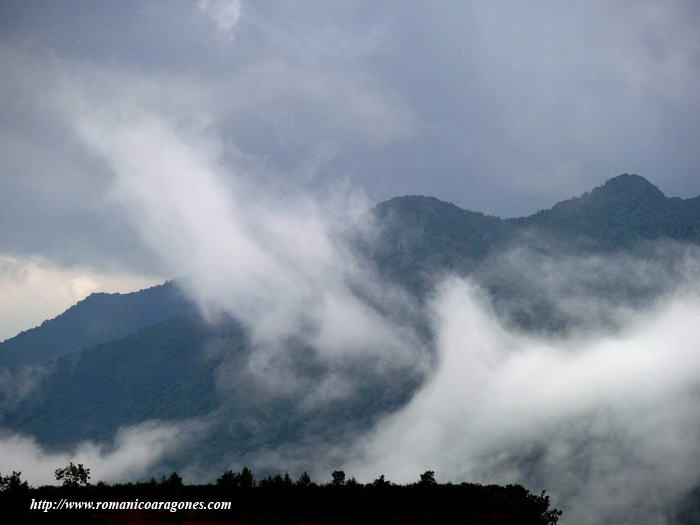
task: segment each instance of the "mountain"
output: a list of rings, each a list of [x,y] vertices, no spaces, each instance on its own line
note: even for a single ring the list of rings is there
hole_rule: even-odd
[[[167,282],[161,285],[128,294],[120,294],[94,293],[53,319],[45,321],[38,327],[23,332],[12,338],[0,343],[0,368],[37,364],[55,359],[64,355],[88,348],[120,338],[157,323],[195,310],[195,305],[183,295],[174,283]]]
[[[47,365],[41,385],[32,396],[26,397],[2,415],[1,426],[15,429],[34,436],[43,443],[53,445],[66,445],[82,439],[109,440],[118,426],[137,424],[148,419],[184,419],[205,413],[215,408],[217,399],[213,371],[218,362],[200,359],[203,346],[211,335],[211,330],[196,316],[178,316],[117,340],[98,345],[86,351],[65,355]]]
[[[593,248],[608,250],[622,247],[629,248],[643,241],[664,238],[696,243],[700,242],[700,198],[689,199],[667,198],[659,189],[644,178],[637,175],[624,174],[609,180],[603,185],[579,197],[560,202],[548,210],[541,211],[529,217],[510,221],[521,227],[534,227],[556,238],[562,239],[566,238],[587,239]]]
[[[471,273],[482,259],[511,234],[513,228],[509,223],[499,218],[465,210],[454,205],[432,197],[418,196],[396,197],[380,204],[372,212],[372,218],[380,234],[363,250],[376,265],[379,274],[386,278],[392,279],[413,290],[425,291],[436,274],[450,272]]]
[[[692,199],[668,198],[655,186],[641,176],[622,174],[581,196],[557,203],[551,208],[523,218],[504,219],[466,210],[432,197],[418,196],[399,197],[380,203],[370,213],[379,233],[372,240],[358,236],[357,246],[375,265],[380,275],[419,293],[429,290],[436,277],[449,273],[469,275],[479,272],[480,266],[494,254],[523,239],[542,248],[542,240],[551,245],[547,249],[557,252],[576,251],[594,253],[636,249],[650,241],[666,239],[696,244],[700,242],[700,196]],[[159,286],[127,294],[94,293],[55,318],[0,343],[0,368],[37,364],[120,338],[179,315],[195,313],[196,307],[180,291],[175,283],[168,282]]]
[[[608,254],[618,252],[643,252],[653,241],[666,240],[696,244],[700,243],[700,197],[689,199],[667,198],[657,187],[638,175],[622,174],[581,196],[557,203],[553,207],[522,218],[504,219],[466,210],[431,197],[419,196],[398,197],[379,204],[371,213],[380,234],[370,243],[360,243],[361,249],[375,264],[379,274],[419,293],[429,291],[437,278],[445,274],[472,275],[482,272],[484,264],[516,245],[526,245],[551,254]]]
[[[379,245],[381,255],[388,254],[407,258],[422,257],[432,251],[431,261],[461,261],[465,259],[480,260],[493,249],[532,229],[547,237],[560,240],[585,239],[586,249],[599,250],[629,248],[640,242],[665,238],[694,243],[700,242],[700,196],[690,199],[668,198],[658,188],[641,176],[622,174],[580,196],[557,203],[553,207],[523,218],[503,219],[461,209],[454,205],[431,197],[417,196],[398,197],[380,204],[372,211],[376,221],[382,228]]]
[[[207,426],[208,432],[199,440],[186,446],[178,457],[169,460],[166,470],[181,470],[192,464],[215,471],[223,464],[234,464],[257,455],[262,450],[274,450],[305,443],[320,446],[329,443],[339,446],[350,442],[356,434],[367,430],[381,417],[405,404],[418,386],[420,378],[410,369],[404,374],[361,368],[356,369],[353,379],[354,395],[326,401],[311,410],[304,398],[306,393],[329,378],[326,365],[309,348],[290,342],[287,366],[292,369],[295,383],[309,387],[280,396],[269,384],[258,384],[248,365],[252,349],[244,329],[234,320],[221,321],[215,325],[206,324],[196,313],[173,318],[114,341],[62,357],[49,363],[28,368],[39,376],[40,386],[10,403],[0,394],[0,427],[32,436],[48,449],[64,449],[83,441],[110,443],[118,429],[153,420],[179,422],[193,420]],[[28,376],[15,369],[6,371],[5,380],[15,372],[22,379]]]
[[[207,417],[213,429],[198,449],[188,449],[188,459],[241,461],[261,448],[272,449],[310,441],[341,444],[355,432],[369,428],[380,416],[405,404],[421,383],[421,377],[408,372],[389,375],[382,370],[362,369],[352,371],[357,387],[353,395],[310,410],[302,404],[303,391],[279,397],[257,384],[247,365],[252,348],[245,330],[234,318],[211,325],[201,320],[194,305],[180,293],[176,283],[171,282],[129,294],[93,294],[55,318],[0,344],[0,381],[19,384],[24,377],[35,381],[23,389],[0,388],[0,426],[36,436],[40,443],[58,448],[83,439],[108,440],[118,428],[150,419],[177,420]],[[431,197],[413,196],[395,198],[378,205],[369,213],[378,233],[373,237],[352,236],[357,247],[375,266],[379,275],[414,292],[419,299],[429,293],[437,276],[449,273],[473,276],[491,295],[498,314],[528,330],[562,330],[571,322],[541,290],[537,278],[528,279],[522,246],[531,251],[528,271],[548,271],[538,268],[539,256],[642,252],[645,245],[661,240],[686,245],[700,242],[700,197],[692,199],[668,198],[650,182],[636,175],[621,175],[581,196],[558,203],[550,209],[519,219],[503,219],[469,211]],[[328,375],[327,364],[314,359],[314,353],[296,341],[289,341],[289,367],[300,385],[319,385]],[[659,292],[644,280],[621,281],[616,276],[592,285],[597,297],[630,303]],[[676,255],[666,248],[644,257],[664,257],[660,270],[667,273]],[[518,257],[505,256],[515,249]]]

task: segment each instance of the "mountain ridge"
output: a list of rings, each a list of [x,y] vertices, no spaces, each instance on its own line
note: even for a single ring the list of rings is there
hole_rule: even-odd
[[[15,336],[0,342],[0,368],[36,364],[120,338],[175,316],[196,310],[194,304],[181,293],[174,282],[168,281],[160,285],[125,294],[97,292],[89,295],[54,318],[46,320],[36,327],[21,332]]]
[[[0,423],[5,429],[35,436],[42,446],[61,448],[85,439],[107,442],[117,429],[151,419],[177,421],[201,417],[216,422],[206,441],[182,453],[203,463],[224,457],[232,463],[247,461],[261,449],[298,444],[312,436],[323,442],[339,443],[359,430],[367,429],[380,417],[405,405],[423,380],[402,370],[390,376],[362,369],[356,371],[358,388],[349,398],[340,398],[312,412],[300,407],[298,398],[273,397],[257,384],[248,367],[253,348],[244,327],[233,318],[212,326],[200,318],[196,306],[179,291],[176,281],[161,285],[129,294],[93,294],[55,318],[0,344],[0,373],[9,378],[36,377],[36,388],[15,395],[7,388],[0,390]],[[468,275],[488,293],[500,318],[522,329],[551,333],[566,329],[567,318],[542,291],[536,279],[525,279],[523,274],[541,262],[540,254],[561,256],[563,245],[577,254],[587,255],[607,250],[629,250],[678,231],[678,224],[700,229],[700,198],[687,199],[669,198],[642,177],[622,176],[586,193],[525,218],[505,219],[469,211],[433,197],[415,196],[398,197],[379,204],[369,213],[379,227],[376,237],[356,241],[358,251],[374,264],[380,279],[399,284],[419,300],[426,298],[442,274]],[[296,380],[307,386],[317,384],[327,371],[323,362],[313,362],[313,351],[290,341],[289,352]],[[596,288],[591,292],[602,301],[608,292],[614,301],[644,301],[656,293],[644,279],[623,283],[611,278],[613,290]],[[508,252],[512,244],[535,249],[535,261],[523,266],[520,252]],[[676,253],[662,249],[660,271],[668,274]],[[623,242],[611,244],[609,233],[632,232]],[[675,240],[697,242],[696,237],[677,235]],[[573,241],[579,235],[588,235],[590,242]],[[426,335],[426,350],[431,352],[430,334]],[[184,467],[184,455],[173,467]]]
[[[659,188],[640,175],[621,174],[579,196],[561,201],[549,208],[524,217],[504,218],[464,209],[452,203],[431,196],[415,195],[398,196],[379,203],[369,212],[380,232],[374,242],[358,241],[359,251],[372,260],[380,275],[420,293],[427,292],[436,274],[454,272],[462,275],[473,273],[489,254],[523,238],[526,233],[532,238],[555,243],[559,249],[603,251],[625,249],[664,237],[675,240],[696,243],[700,242],[700,196],[686,199],[665,196]],[[36,364],[120,338],[178,315],[196,312],[196,306],[182,294],[173,280],[161,285],[126,294],[93,293],[57,316],[0,343],[0,368]]]
[[[622,174],[609,180],[583,195],[562,201],[547,209],[526,217],[509,220],[523,225],[532,226],[558,236],[568,235],[587,236],[599,241],[603,249],[627,246],[643,239],[651,240],[663,237],[692,242],[700,242],[700,198],[683,199],[676,197],[666,197],[662,191],[646,179],[638,175]]]
[[[427,209],[448,211],[453,215],[458,213],[476,220],[487,222],[537,223],[539,218],[555,215],[564,210],[568,210],[573,207],[590,209],[612,206],[616,208],[629,208],[641,205],[646,205],[653,209],[655,203],[657,210],[659,206],[671,210],[684,210],[700,221],[700,195],[688,198],[668,197],[655,185],[641,175],[625,173],[607,180],[602,184],[580,195],[557,202],[549,208],[543,209],[529,215],[505,218],[460,207],[450,202],[432,196],[415,194],[394,197],[378,203],[373,209],[381,218],[393,213],[404,211],[412,206],[423,211]]]
[[[636,243],[665,237],[670,239],[700,243],[700,196],[686,199],[665,196],[660,189],[643,177],[632,174],[623,174],[612,178],[582,195],[555,203],[552,207],[523,217],[503,218],[463,209],[453,204],[433,197],[412,195],[393,198],[378,204],[373,210],[374,217],[384,227],[383,240],[392,239],[406,253],[411,242],[422,235],[436,233],[439,241],[449,236],[452,249],[459,249],[459,244],[469,244],[468,256],[479,258],[491,248],[511,242],[527,230],[530,235],[534,232],[547,239],[560,242],[584,241],[586,249],[606,250],[630,247]],[[406,225],[410,226],[408,233],[413,239],[402,233]],[[432,248],[441,248],[434,241]]]

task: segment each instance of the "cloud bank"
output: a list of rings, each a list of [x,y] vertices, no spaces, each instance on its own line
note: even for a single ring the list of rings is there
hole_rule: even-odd
[[[358,455],[346,465],[346,470],[368,481],[384,473],[390,479],[402,482],[416,481],[418,473],[434,469],[440,479],[502,483],[519,482],[549,490],[556,505],[564,509],[567,523],[668,523],[668,509],[700,481],[700,470],[687,460],[699,453],[700,421],[697,415],[700,381],[699,329],[695,320],[700,313],[700,297],[695,286],[648,311],[629,313],[621,331],[601,336],[597,333],[563,339],[543,338],[508,330],[497,320],[484,293],[470,281],[455,280],[444,283],[433,304],[433,315],[438,334],[439,366],[407,406],[384,420],[373,433],[358,440]]]
[[[14,470],[22,472],[22,479],[29,481],[31,485],[56,484],[54,473],[55,469],[65,466],[70,461],[83,464],[90,469],[91,482],[103,481],[108,482],[133,481],[143,477],[155,463],[175,453],[178,449],[199,436],[203,427],[195,422],[181,422],[177,424],[155,421],[146,421],[138,425],[120,429],[115,436],[112,443],[102,443],[84,442],[76,444],[71,450],[61,451],[46,451],[33,438],[5,432],[0,434],[0,449],[3,453],[0,457],[0,472],[7,474]]]

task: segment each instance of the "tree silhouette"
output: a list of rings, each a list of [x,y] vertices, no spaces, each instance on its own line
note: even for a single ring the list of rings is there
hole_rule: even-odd
[[[419,485],[424,486],[433,486],[437,485],[434,475],[434,471],[429,470],[420,475],[420,480]]]
[[[311,479],[307,472],[305,470],[300,476],[296,483],[297,486],[303,487],[307,487],[311,485]]]
[[[14,495],[29,489],[28,483],[21,480],[21,472],[13,471],[10,476],[0,476],[0,493],[2,493]]]
[[[230,470],[225,471],[216,481],[217,486],[233,489],[242,488],[252,488],[256,485],[252,471],[247,467],[243,467],[241,472],[234,472]],[[290,484],[291,480],[289,480]]]
[[[59,481],[63,481],[63,486],[70,487],[86,486],[90,477],[90,469],[85,467],[81,464],[76,465],[71,462],[67,466],[55,470],[55,479]]]
[[[174,489],[179,488],[183,486],[183,482],[182,477],[175,471],[170,474],[169,478],[162,477],[160,484],[165,487]]]
[[[341,470],[337,470],[332,472],[332,482],[333,486],[343,486],[345,483],[345,472]]]
[[[383,474],[378,478],[373,481],[372,486],[379,488],[386,487],[392,484],[390,482],[386,480],[385,481],[385,476]]]
[[[241,471],[239,478],[240,482],[240,488],[253,488],[255,485],[255,481],[253,472],[245,465]]]
[[[232,489],[233,488],[237,488],[238,484],[238,474],[234,474],[231,470],[226,470],[222,475],[218,477],[216,481],[216,485],[220,487]]]

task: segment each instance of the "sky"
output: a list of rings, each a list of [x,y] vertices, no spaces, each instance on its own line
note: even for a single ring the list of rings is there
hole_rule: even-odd
[[[523,458],[539,456],[539,481],[572,508],[604,507],[599,516],[578,515],[571,523],[661,523],[662,507],[698,485],[700,471],[685,460],[696,456],[700,433],[697,415],[698,265],[698,250],[664,251],[680,269],[622,258],[549,259],[523,245],[493,264],[491,278],[528,284],[579,328],[567,339],[524,333],[501,323],[476,283],[449,278],[423,306],[375,275],[339,241],[337,233],[379,201],[406,193],[431,195],[472,210],[505,217],[526,215],[584,192],[623,172],[642,174],[669,196],[692,197],[700,194],[700,94],[700,4],[691,0],[375,2],[253,2],[245,0],[154,1],[4,1],[0,10],[0,340],[42,322],[94,291],[131,291],[176,277],[208,317],[229,313],[246,325],[255,351],[248,366],[263,388],[299,399],[310,414],[332,394],[353,395],[357,360],[387,374],[411,370],[426,379],[410,403],[379,423],[346,457],[347,469],[370,480],[382,470],[400,482],[433,465],[446,479],[533,480],[520,470]],[[201,431],[197,422],[145,423],[118,431],[112,447],[99,443],[76,444],[76,454],[108,480],[133,477]],[[285,364],[285,341],[302,340],[333,373],[309,388]],[[629,283],[661,289],[659,301],[641,312],[589,291],[590,284]],[[31,436],[0,436],[8,458],[29,457],[27,473],[47,475],[46,462],[65,462],[69,455],[44,451]],[[424,313],[436,334],[436,355],[428,355],[409,321]],[[40,384],[40,378],[5,375],[1,387]],[[616,500],[599,491],[625,487]],[[648,498],[652,480],[660,493]]]
[[[128,123],[149,114],[166,119],[180,138],[207,152],[224,174],[271,200],[292,192],[324,200],[335,194],[351,194],[359,209],[397,195],[426,193],[476,211],[502,216],[526,215],[583,192],[624,171],[644,175],[670,196],[690,197],[699,194],[697,135],[700,129],[700,34],[696,31],[700,8],[694,1],[455,2],[248,2],[244,0],[158,1],[4,1],[0,5],[0,249],[0,288],[14,291],[2,294],[1,311],[22,312],[0,323],[0,339],[40,322],[94,290],[126,291],[173,277],[141,233],[131,197],[85,127],[86,112]],[[151,145],[134,145],[157,169],[166,153]],[[41,280],[27,278],[39,266],[47,277]],[[52,295],[52,303],[35,299]]]

